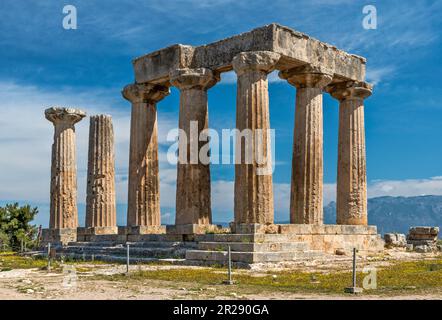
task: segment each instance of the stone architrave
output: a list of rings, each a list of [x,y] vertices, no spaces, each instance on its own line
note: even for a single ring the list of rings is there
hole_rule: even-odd
[[[237,130],[235,155],[234,215],[236,224],[270,224],[274,222],[274,213],[271,154],[270,137],[268,82],[267,76],[275,67],[280,58],[279,54],[267,51],[253,51],[240,53],[233,58],[232,64],[238,79],[237,92],[236,126]],[[257,161],[257,157],[261,157],[261,161]]]
[[[323,224],[323,99],[322,90],[332,79],[332,73],[320,67],[314,67],[309,65],[305,65],[280,72],[280,77],[287,80],[288,82],[296,87],[296,102],[294,136],[292,164],[291,196],[290,207],[290,221],[294,224]]]

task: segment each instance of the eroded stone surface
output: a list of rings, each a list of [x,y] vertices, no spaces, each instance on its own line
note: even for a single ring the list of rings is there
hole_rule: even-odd
[[[386,233],[384,236],[384,238],[386,245],[390,246],[401,247],[406,247],[407,243],[407,242],[405,234],[391,233]]]
[[[77,182],[76,149],[75,124],[83,119],[87,114],[81,110],[73,108],[56,107],[52,107],[45,110],[45,117],[54,124],[54,141],[52,147],[51,174],[50,205],[50,221],[49,225],[50,229],[75,229],[78,225],[77,198]]]
[[[147,226],[151,225],[155,226],[161,224],[159,182],[158,145],[157,110],[156,103],[169,94],[169,88],[162,86],[150,84],[133,84],[125,87],[122,93],[124,98],[132,102],[130,144],[129,167],[129,176],[127,226]]]
[[[115,166],[114,143],[114,133],[111,116],[103,115],[98,115],[90,117],[89,142],[88,167],[87,186],[86,211],[86,221],[85,225],[90,228],[97,227],[115,227],[107,230],[116,234],[116,210],[115,187]]]
[[[232,70],[232,60],[238,53],[253,51],[270,51],[280,54],[281,58],[275,68],[282,70],[306,64],[321,65],[331,70],[338,82],[344,79],[360,81],[365,81],[365,59],[361,57],[347,53],[333,46],[317,40],[307,35],[277,24],[270,24],[241,34],[206,45],[195,47],[187,45],[174,45],[137,58],[133,62],[136,80],[138,83],[151,82],[164,84],[168,82],[171,71],[180,68],[208,68],[220,72]]]
[[[234,70],[238,74],[236,128],[242,133],[246,133],[249,129],[249,135],[237,135],[236,139],[235,150],[236,157],[235,164],[234,209],[235,223],[239,224],[244,223],[273,223],[274,215],[272,173],[270,137],[269,99],[267,74],[272,71],[280,58],[279,54],[260,51],[241,53],[233,59]],[[256,158],[261,157],[260,161]]]
[[[322,89],[333,79],[330,71],[321,67],[303,66],[280,72],[280,77],[286,80],[297,88],[296,93],[296,103],[294,137],[292,164],[292,171],[290,217],[291,223],[302,224],[323,224],[323,104]]]
[[[202,68],[197,69],[178,69],[173,71],[171,75],[171,84],[177,87],[180,91],[179,128],[181,130],[179,140],[179,156],[177,168],[176,213],[176,225],[196,224],[197,225],[208,225],[212,223],[211,198],[210,165],[201,161],[200,152],[204,145],[208,143],[207,141],[198,141],[202,131],[208,129],[208,103],[207,90],[215,84],[219,80],[219,76],[208,69]]]
[[[407,236],[407,244],[413,247],[413,249],[417,252],[423,253],[437,250],[437,243],[439,231],[439,227],[423,226],[419,226],[417,227],[411,227]]]
[[[367,188],[366,165],[365,133],[364,112],[364,99],[371,95],[372,90],[372,86],[366,83],[356,82],[345,82],[330,86],[327,89],[332,96],[340,101],[339,112],[339,130],[338,153],[337,199],[337,223],[342,224],[367,225]]]

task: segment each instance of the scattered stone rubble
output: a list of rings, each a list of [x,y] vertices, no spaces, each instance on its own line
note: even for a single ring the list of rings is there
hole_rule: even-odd
[[[421,227],[411,227],[407,236],[403,234],[395,233],[388,233],[384,235],[385,243],[387,247],[398,247],[407,248],[408,251],[414,251],[422,253],[433,252],[438,250],[442,252],[442,246],[438,245],[438,241],[439,227]]]

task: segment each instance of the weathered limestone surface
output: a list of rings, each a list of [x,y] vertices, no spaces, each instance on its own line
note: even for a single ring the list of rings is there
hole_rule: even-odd
[[[55,128],[54,137],[54,141],[52,147],[50,205],[50,218],[49,229],[75,229],[78,225],[77,198],[76,149],[75,128],[75,124],[80,121],[86,116],[85,112],[78,109],[58,107],[53,107],[45,110],[45,115],[46,119],[52,122]]]
[[[428,252],[436,249],[439,231],[439,227],[428,227],[421,226],[417,227],[411,227],[407,236],[407,243],[413,246],[415,251],[422,252]]]
[[[384,239],[387,246],[400,247],[406,247],[407,243],[407,242],[405,234],[393,233],[388,233],[384,234]]]
[[[200,134],[203,130],[208,129],[208,105],[207,90],[215,84],[219,79],[219,75],[215,74],[210,69],[201,68],[199,69],[180,69],[174,70],[171,74],[171,84],[180,90],[179,129],[181,130],[179,138],[179,157],[177,168],[176,211],[176,225],[194,224],[199,225],[206,225],[212,223],[211,200],[210,168],[209,163],[203,163],[199,155],[201,149],[208,141],[199,141]]]
[[[364,119],[364,99],[371,95],[372,90],[372,86],[366,83],[358,82],[344,82],[329,87],[328,90],[332,96],[340,101],[339,112],[339,130],[338,153],[337,199],[337,224],[362,225],[367,225],[367,189],[366,166],[365,132]]]
[[[219,72],[232,70],[232,60],[238,53],[250,51],[270,51],[280,54],[281,58],[275,68],[281,70],[306,64],[321,65],[333,71],[336,81],[349,80],[363,81],[365,77],[365,66],[366,62],[364,58],[344,52],[331,45],[319,41],[307,35],[277,24],[270,24],[245,33],[206,45],[195,47],[184,45],[176,45],[156,51],[133,60],[136,82],[140,83],[151,82],[164,84],[168,81],[170,72],[179,68],[197,68],[204,67]]]
[[[157,112],[156,103],[169,94],[169,88],[163,86],[148,84],[133,84],[125,87],[122,93],[125,98],[132,102],[130,145],[129,168],[129,178],[127,226],[157,226],[161,224],[160,205],[159,182],[158,145]]]
[[[235,223],[273,223],[274,212],[271,156],[270,135],[269,102],[267,74],[274,70],[276,63],[280,60],[280,55],[272,52],[263,51],[247,52],[238,54],[233,60],[233,67],[238,77],[236,127],[242,134],[236,136],[235,182],[234,194],[234,209]],[[250,130],[250,134],[243,137],[244,130]],[[258,153],[262,161],[257,160]]]
[[[116,220],[115,178],[114,134],[111,116],[104,115],[90,116],[89,142],[88,165],[87,187],[86,210],[86,227],[91,228],[98,227],[97,232],[102,234],[108,232],[117,233]],[[101,229],[104,227],[111,227],[114,229]]]
[[[374,226],[366,226],[365,142],[363,138],[363,113],[362,100],[372,88],[363,82],[365,77],[365,59],[347,53],[295,31],[276,24],[271,24],[230,38],[199,47],[176,45],[157,51],[134,60],[135,83],[124,89],[123,96],[132,102],[129,191],[128,226],[118,228],[118,234],[104,234],[105,227],[79,228],[82,239],[114,243],[143,242],[135,251],[142,255],[169,251],[164,249],[176,241],[186,243],[186,249],[198,249],[180,252],[186,256],[186,263],[226,262],[226,248],[231,247],[233,261],[238,263],[273,262],[313,259],[348,254],[355,248],[361,251],[374,252],[382,250],[385,245]],[[237,95],[234,221],[230,229],[212,225],[210,190],[210,148],[207,140],[208,118],[208,89],[218,82],[220,73],[234,70],[238,76]],[[274,70],[280,70],[280,76],[297,88],[296,115],[294,138],[291,201],[291,224],[279,225],[273,223],[274,219],[268,85],[267,75]],[[160,225],[158,158],[156,103],[168,94],[170,85],[180,89],[179,148],[177,171],[176,225],[166,227]],[[340,150],[340,175],[337,188],[343,193],[337,225],[323,225],[323,126],[322,93],[325,88],[341,101]],[[117,252],[125,254],[124,249],[118,248]]]
[[[332,79],[332,75],[330,71],[321,67],[303,66],[280,72],[280,77],[287,80],[290,84],[296,86],[296,104],[292,166],[291,196],[290,209],[290,222],[296,224],[323,224],[323,103],[322,90]]]

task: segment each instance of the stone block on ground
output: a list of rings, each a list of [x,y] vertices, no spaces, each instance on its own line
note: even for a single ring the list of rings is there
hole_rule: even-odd
[[[384,236],[385,243],[387,246],[400,247],[405,247],[407,244],[407,242],[405,234],[393,233],[386,233]]]
[[[409,233],[407,239],[412,240],[436,240],[438,236],[439,232],[439,227],[411,227],[409,231]]]

